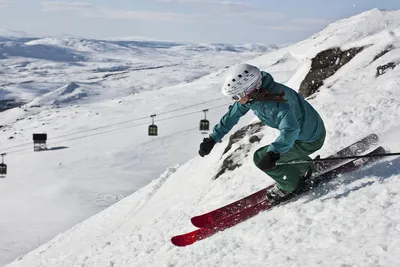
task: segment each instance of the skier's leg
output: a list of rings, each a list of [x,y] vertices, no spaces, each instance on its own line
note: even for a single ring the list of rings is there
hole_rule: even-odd
[[[285,165],[277,166],[269,170],[263,171],[278,183],[278,188],[285,191],[290,192],[294,191],[297,187],[299,183],[300,179],[311,165],[311,163],[307,164],[291,165]],[[325,138],[325,134],[316,141],[312,143],[308,143],[304,142],[296,141],[292,148],[288,152],[281,154],[280,163],[298,160],[310,160],[312,159],[308,156],[321,148],[324,142]],[[254,158],[253,159],[256,166],[260,168],[259,164],[261,160],[266,154],[269,146],[259,148],[254,154]]]

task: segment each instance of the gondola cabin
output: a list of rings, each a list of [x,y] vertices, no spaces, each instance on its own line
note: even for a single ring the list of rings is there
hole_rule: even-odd
[[[7,174],[7,165],[3,163],[0,163],[0,178],[5,178],[5,177]]]
[[[47,150],[46,144],[47,138],[47,134],[45,133],[34,133],[33,135],[34,151],[38,151]]]
[[[203,109],[204,115],[204,119],[200,120],[200,123],[199,130],[204,134],[208,133],[209,129],[209,122],[206,117],[206,112],[208,112],[208,109],[204,110]]]
[[[204,119],[200,121],[200,126],[199,128],[201,132],[208,132],[209,130],[209,121],[205,119]]]
[[[151,136],[157,136],[158,134],[158,128],[157,126],[152,124],[153,125],[149,125],[148,131],[148,135]]]
[[[158,128],[154,123],[154,117],[156,117],[156,115],[151,115],[152,120],[152,124],[150,126],[149,124],[148,131],[148,135],[151,136],[157,136],[158,134]]]
[[[1,154],[2,160],[0,164],[0,178],[5,178],[5,177],[7,173],[7,166],[4,162],[4,158],[5,154]]]

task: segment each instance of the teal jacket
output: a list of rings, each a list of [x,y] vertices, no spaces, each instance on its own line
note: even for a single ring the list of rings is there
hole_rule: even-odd
[[[279,130],[280,134],[276,140],[269,146],[268,151],[278,152],[282,154],[290,150],[296,140],[304,142],[314,142],[325,133],[325,129],[323,121],[317,112],[302,96],[292,89],[282,84],[275,82],[272,76],[266,72],[262,72],[262,90],[268,90],[270,93],[277,94],[284,92],[284,97],[288,102],[279,102],[270,100],[266,101],[260,101],[254,100],[244,104],[236,102],[232,105],[227,113],[223,116],[218,124],[213,128],[213,132],[209,135],[217,142],[221,142],[222,138],[236,125],[240,118],[246,114],[251,109],[260,120],[266,125]]]

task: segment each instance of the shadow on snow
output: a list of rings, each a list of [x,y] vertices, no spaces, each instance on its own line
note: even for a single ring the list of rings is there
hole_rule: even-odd
[[[389,161],[384,161],[378,162],[356,171],[350,173],[344,174],[318,187],[311,192],[310,197],[305,203],[310,202],[316,199],[319,199],[331,192],[336,190],[339,186],[346,185],[350,185],[345,192],[339,193],[332,197],[322,199],[322,202],[332,198],[339,199],[347,196],[351,193],[372,185],[377,182],[383,182],[394,175],[400,174],[400,157]],[[365,178],[370,176],[374,176],[375,177],[374,181],[367,181],[357,185],[351,186],[351,184],[361,179]]]

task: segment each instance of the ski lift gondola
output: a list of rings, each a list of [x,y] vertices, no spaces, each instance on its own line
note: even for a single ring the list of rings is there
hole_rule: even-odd
[[[209,122],[206,117],[206,112],[208,112],[208,109],[204,110],[203,109],[204,115],[204,119],[202,120],[200,120],[200,124],[199,129],[203,134],[206,134],[209,130]]]
[[[152,123],[153,124],[149,125],[148,131],[148,135],[151,136],[157,136],[158,134],[158,128],[154,123],[154,117],[156,117],[156,114],[150,116],[152,119]]]
[[[5,177],[7,173],[7,166],[4,162],[4,156],[7,154],[3,153],[5,154],[1,154],[2,160],[2,162],[0,164],[0,178],[5,178]]]
[[[47,134],[45,133],[34,133],[33,136],[34,147],[34,151],[38,151],[47,150],[46,144],[47,138]]]

